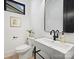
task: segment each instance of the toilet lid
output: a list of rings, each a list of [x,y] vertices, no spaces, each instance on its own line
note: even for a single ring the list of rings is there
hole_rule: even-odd
[[[23,44],[23,45],[16,47],[16,50],[20,51],[21,50],[27,50],[31,47],[29,45]]]

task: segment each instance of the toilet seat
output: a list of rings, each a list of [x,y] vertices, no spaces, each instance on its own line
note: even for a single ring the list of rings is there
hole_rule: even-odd
[[[16,47],[16,53],[22,53],[28,51],[31,47],[29,45],[23,44],[23,45]]]

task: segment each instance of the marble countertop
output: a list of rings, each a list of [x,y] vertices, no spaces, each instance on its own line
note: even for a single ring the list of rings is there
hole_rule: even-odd
[[[46,38],[39,38],[35,39],[30,37],[30,39],[34,39],[34,41],[39,42],[41,44],[48,46],[48,47],[56,50],[60,52],[65,54],[73,48],[75,46],[73,44],[61,42],[59,41],[54,41],[50,39]]]

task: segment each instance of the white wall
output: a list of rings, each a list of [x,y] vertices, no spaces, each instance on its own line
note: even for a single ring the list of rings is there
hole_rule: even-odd
[[[44,10],[45,0],[32,0],[31,11],[31,25],[33,29],[37,36],[48,35],[50,33],[45,32],[44,29]],[[62,21],[62,18],[61,19]],[[61,27],[62,27],[62,26],[61,25]]]
[[[32,5],[31,5],[31,25],[35,33],[36,33],[37,36],[40,36],[40,35],[47,35],[47,34],[50,34],[44,31],[44,5],[45,5],[45,0],[32,0]],[[54,0],[51,0],[54,1],[54,6],[52,7],[52,10],[54,8],[54,10],[53,10],[54,12],[53,12],[55,15],[53,15],[53,18],[56,18],[56,20],[53,19],[54,21],[53,23],[55,23],[56,26],[53,27],[54,29],[57,29],[55,27],[59,28],[61,32],[62,31],[62,27],[63,27],[63,16],[62,15],[64,14],[62,13],[63,11],[61,9],[63,8],[60,8],[63,7],[63,0],[61,1],[60,0],[56,0],[55,2]],[[61,12],[59,14],[57,14],[58,16],[56,17],[56,13],[54,13],[54,12],[56,12],[55,9],[56,6],[58,8],[58,5],[62,7],[59,7],[59,10],[61,10]],[[60,25],[56,25],[56,23],[59,23]],[[59,17],[59,19],[57,19],[57,17]],[[58,11],[57,13],[60,12],[56,9]],[[50,0],[48,0],[49,2]],[[60,20],[62,20],[60,21]],[[62,4],[61,4],[62,3]],[[59,4],[60,4],[60,5]],[[54,16],[55,16],[55,17]]]
[[[45,0],[32,0],[31,11],[31,24],[33,31],[37,34],[35,35],[39,36],[43,35],[44,29],[44,5],[45,1],[44,3]]]
[[[5,20],[4,24],[5,22],[4,26],[5,24],[4,29],[5,27],[4,31],[5,33],[4,32],[5,36],[5,40],[4,38],[5,44],[4,43],[5,49],[4,47],[5,54],[9,52],[10,52],[16,48],[14,47],[18,47],[16,46],[23,44],[25,42],[26,36],[26,31],[29,27],[30,29],[30,0],[16,0],[19,1],[21,3],[25,4],[26,5],[25,10],[26,14],[24,15],[19,14],[11,12],[5,11],[4,12],[4,22]],[[10,27],[10,16],[19,17],[21,20],[21,27]],[[13,36],[17,36],[19,38],[14,39],[13,40]]]

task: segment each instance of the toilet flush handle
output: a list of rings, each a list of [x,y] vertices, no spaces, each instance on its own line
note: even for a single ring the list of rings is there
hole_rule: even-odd
[[[14,39],[19,38],[16,36],[11,37]]]

